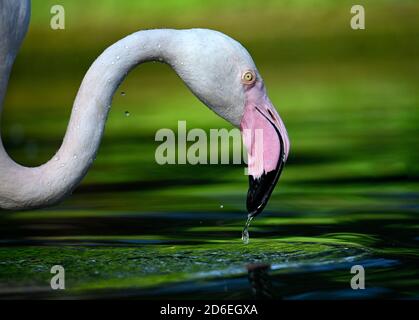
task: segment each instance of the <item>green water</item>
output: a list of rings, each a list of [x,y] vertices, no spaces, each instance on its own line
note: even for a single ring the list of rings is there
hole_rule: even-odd
[[[2,245],[0,252],[1,297],[36,297],[91,297],[194,298],[324,298],[418,298],[417,281],[417,234],[418,220],[415,211],[416,193],[392,195],[374,194],[297,194],[308,202],[322,203],[321,209],[303,210],[291,209],[289,205],[280,206],[275,210],[269,210],[253,222],[251,229],[251,241],[245,246],[240,238],[244,213],[228,209],[208,211],[174,210],[166,213],[126,208],[122,211],[101,209],[99,203],[112,202],[111,194],[79,193],[59,209],[19,213],[3,216],[1,225]],[[51,278],[50,269],[56,263],[66,268],[66,290],[62,292],[51,291],[49,284]],[[366,290],[354,291],[350,289],[350,267],[356,264],[362,264],[366,271]],[[137,192],[119,193],[121,200],[137,202],[139,206],[151,197],[143,197]],[[89,210],[82,209],[76,200],[82,201]],[[357,203],[361,208],[353,208]]]
[[[188,128],[231,128],[194,98],[168,67],[160,64],[145,64],[130,74],[115,97],[98,157],[82,184],[69,199],[55,207],[38,211],[0,213],[0,297],[80,298],[121,297],[146,298],[282,298],[286,299],[393,298],[419,298],[418,256],[419,232],[419,185],[418,181],[419,93],[419,6],[414,2],[399,3],[390,1],[368,6],[367,31],[358,33],[348,28],[347,3],[331,5],[330,0],[315,8],[306,0],[294,6],[272,1],[265,7],[256,7],[249,2],[238,11],[238,3],[201,7],[190,0],[190,8],[175,15],[150,6],[150,14],[140,18],[129,0],[116,12],[111,0],[99,11],[82,9],[68,3],[68,29],[64,32],[52,32],[45,17],[50,9],[41,4],[34,5],[34,20],[15,66],[2,117],[2,134],[5,146],[13,158],[25,165],[39,165],[51,157],[59,146],[66,127],[72,102],[84,73],[103,48],[130,32],[151,27],[207,27],[224,31],[243,42],[252,54],[265,81],[271,98],[286,124],[292,144],[290,157],[265,212],[251,222],[249,242],[246,246],[240,238],[247,215],[245,208],[247,181],[242,165],[182,165],[160,166],[154,161],[155,133],[160,128],[177,128],[177,121],[186,119]],[[66,291],[50,290],[51,266],[64,265],[66,272]],[[350,269],[356,263],[365,267],[366,290],[352,290]],[[85,27],[94,11],[96,24]]]

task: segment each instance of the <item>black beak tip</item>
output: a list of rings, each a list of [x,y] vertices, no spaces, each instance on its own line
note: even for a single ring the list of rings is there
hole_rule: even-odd
[[[274,170],[267,173],[263,173],[261,177],[255,179],[253,176],[249,176],[249,188],[247,196],[247,209],[249,216],[254,217],[261,213],[265,207],[279,178],[280,172],[279,170]]]

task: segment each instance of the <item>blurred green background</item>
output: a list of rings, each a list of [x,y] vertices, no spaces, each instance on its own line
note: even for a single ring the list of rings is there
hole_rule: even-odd
[[[351,243],[388,249],[387,242],[395,243],[401,251],[417,258],[413,244],[397,237],[414,235],[419,225],[417,217],[419,161],[419,3],[415,1],[356,1],[366,9],[366,30],[354,31],[350,27],[352,1],[312,0],[280,1],[208,1],[188,0],[154,1],[105,0],[99,1],[33,1],[31,26],[13,70],[2,117],[2,136],[7,149],[15,160],[29,166],[39,165],[49,159],[59,147],[66,128],[74,98],[85,73],[96,57],[108,46],[129,33],[149,28],[209,28],[221,31],[240,41],[251,53],[264,79],[270,96],[286,124],[292,144],[290,158],[264,215],[254,221],[254,237],[287,240],[286,236],[305,237],[302,241],[349,239]],[[59,236],[67,236],[74,241],[114,235],[110,223],[99,232],[79,221],[68,230],[54,219],[100,217],[150,213],[205,213],[197,220],[189,221],[190,217],[179,218],[175,232],[171,220],[156,220],[137,230],[120,231],[125,237],[132,236],[136,239],[237,239],[244,220],[233,215],[234,221],[227,222],[229,213],[244,216],[247,181],[242,166],[178,165],[159,166],[154,160],[154,152],[158,144],[153,137],[159,128],[177,128],[177,121],[186,119],[188,128],[232,128],[229,124],[212,113],[193,96],[167,65],[150,63],[136,68],[123,83],[115,97],[97,159],[80,187],[70,199],[52,209],[15,213],[4,218],[4,229],[12,230],[3,237],[15,239],[55,239]],[[55,4],[64,5],[66,12],[66,30],[50,30],[50,7]],[[26,223],[34,227],[30,230],[21,227]],[[49,223],[49,230],[38,227]],[[14,268],[7,275],[13,278]],[[220,213],[222,218],[210,218]]]
[[[125,35],[141,29],[166,27],[171,28],[203,27],[222,31],[243,43],[251,53],[266,82],[269,93],[286,124],[292,143],[291,158],[281,182],[283,189],[289,183],[327,179],[389,177],[400,177],[417,172],[418,95],[419,5],[414,1],[366,1],[366,31],[354,31],[349,26],[351,1],[267,1],[262,4],[255,1],[114,1],[92,1],[59,1],[66,8],[66,30],[53,32],[49,26],[51,7],[56,1],[33,2],[31,28],[17,60],[11,80],[2,121],[4,140],[12,156],[25,165],[38,165],[49,159],[60,144],[67,124],[73,100],[83,76],[92,62],[105,48]],[[217,128],[230,126],[204,107],[192,96],[170,68],[160,64],[145,64],[131,73],[121,87],[127,96],[116,96],[107,126],[106,133],[98,158],[84,183],[125,182],[129,180],[154,179],[158,176],[183,177],[210,176],[217,179],[205,166],[157,166],[154,161],[154,133],[162,127],[176,128],[178,120],[187,120],[188,127]],[[131,117],[123,116],[129,110]],[[303,170],[307,166],[315,170]]]

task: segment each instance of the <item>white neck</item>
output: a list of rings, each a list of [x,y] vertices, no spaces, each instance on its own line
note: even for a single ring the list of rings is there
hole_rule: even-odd
[[[84,177],[95,158],[104,130],[105,124],[115,91],[131,69],[143,62],[154,60],[164,61],[176,69],[178,63],[177,59],[181,54],[175,51],[182,47],[179,43],[182,31],[174,30],[149,30],[135,33],[119,41],[104,51],[91,66],[84,78],[75,99],[70,120],[62,145],[54,157],[46,163],[36,168],[26,168],[12,161],[4,149],[0,138],[0,207],[6,209],[24,209],[41,207],[55,204],[71,193]],[[14,53],[10,62],[1,65],[0,72],[0,113],[2,109],[2,101],[6,91],[8,78],[14,58]],[[4,59],[10,52],[6,52],[3,45],[3,57],[0,50],[0,59]]]

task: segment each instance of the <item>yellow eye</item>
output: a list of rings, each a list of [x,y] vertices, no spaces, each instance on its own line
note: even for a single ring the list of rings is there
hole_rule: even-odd
[[[256,75],[251,71],[246,71],[242,76],[242,82],[245,84],[250,84],[254,83],[256,79]]]

